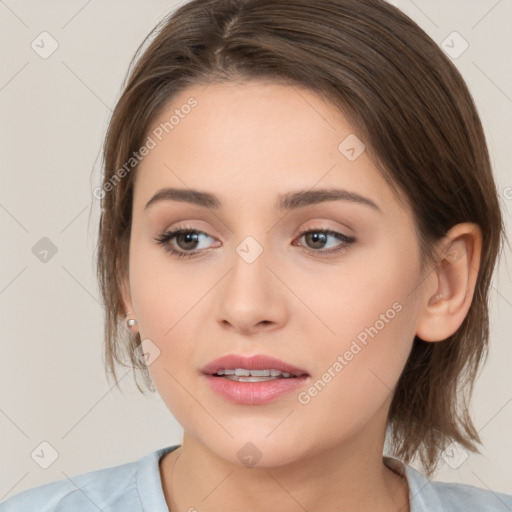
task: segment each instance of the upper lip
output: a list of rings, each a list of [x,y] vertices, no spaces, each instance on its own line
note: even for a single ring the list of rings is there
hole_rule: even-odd
[[[273,357],[265,355],[246,356],[235,354],[229,354],[214,360],[202,368],[202,373],[212,375],[216,373],[220,369],[233,369],[242,368],[250,370],[256,370],[273,369],[289,373],[296,376],[308,375],[307,371]]]

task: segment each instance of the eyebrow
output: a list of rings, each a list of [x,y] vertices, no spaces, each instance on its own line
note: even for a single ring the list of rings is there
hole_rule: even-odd
[[[330,189],[301,190],[280,195],[276,207],[279,210],[292,210],[328,201],[346,201],[360,204],[368,206],[382,214],[381,208],[371,199],[354,192],[341,189]],[[157,191],[147,203],[144,208],[145,212],[151,206],[164,201],[172,201],[185,202],[212,209],[219,209],[222,205],[220,199],[215,195],[211,193],[190,189],[164,188]]]

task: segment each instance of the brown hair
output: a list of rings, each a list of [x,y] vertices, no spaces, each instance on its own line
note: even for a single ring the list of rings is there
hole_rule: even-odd
[[[394,454],[407,463],[417,454],[427,475],[433,474],[442,450],[453,441],[476,453],[480,439],[469,415],[469,401],[480,364],[486,358],[489,332],[488,292],[504,229],[483,130],[472,98],[458,70],[421,28],[397,9],[381,0],[192,0],[164,18],[142,42],[132,60],[108,128],[103,149],[104,171],[97,260],[99,284],[105,307],[105,360],[107,376],[112,375],[117,384],[116,365],[129,362],[137,379],[137,370],[141,371],[149,389],[152,383],[146,368],[133,353],[141,341],[140,336],[119,331],[119,320],[124,320],[120,278],[127,276],[133,190],[137,165],[121,179],[116,173],[142,145],[152,122],[175,95],[193,84],[264,79],[310,89],[334,104],[360,133],[370,156],[393,190],[403,193],[414,214],[423,268],[438,261],[434,246],[456,223],[475,222],[482,228],[483,240],[480,269],[470,310],[457,332],[442,342],[430,343],[415,337],[411,353],[396,388],[388,417],[388,432]],[[137,59],[151,35],[154,39]]]

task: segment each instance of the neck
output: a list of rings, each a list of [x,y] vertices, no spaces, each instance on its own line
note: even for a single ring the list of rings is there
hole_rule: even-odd
[[[284,465],[269,467],[247,467],[230,461],[218,456],[192,436],[185,433],[182,445],[162,458],[160,466],[164,493],[170,512],[183,512],[196,509],[202,512],[211,512],[223,509],[276,512],[283,510],[313,510],[317,512],[350,511],[409,512],[408,486],[406,480],[393,472],[382,463],[383,442],[372,445],[366,441],[365,445],[353,440],[346,444],[327,446]]]

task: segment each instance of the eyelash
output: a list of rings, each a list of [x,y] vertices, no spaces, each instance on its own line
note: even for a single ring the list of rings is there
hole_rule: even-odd
[[[210,236],[206,233],[186,226],[182,226],[165,232],[154,238],[155,242],[163,246],[165,250],[173,256],[180,258],[184,257],[189,259],[194,257],[205,250],[202,249],[193,251],[178,251],[169,246],[168,243],[179,235],[184,234],[191,233]],[[309,229],[300,233],[298,237],[299,239],[308,234],[313,233],[322,233],[326,235],[330,235],[343,242],[338,248],[327,250],[317,250],[308,248],[302,245],[307,250],[305,251],[317,255],[331,255],[342,251],[348,248],[352,244],[357,241],[355,237],[348,236],[338,232],[328,229],[318,228]]]

